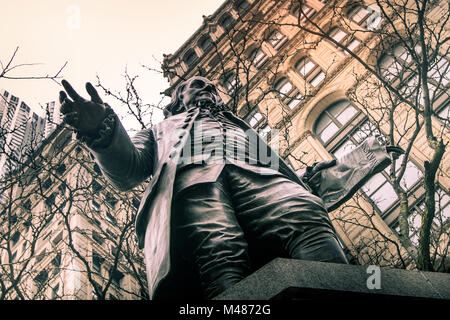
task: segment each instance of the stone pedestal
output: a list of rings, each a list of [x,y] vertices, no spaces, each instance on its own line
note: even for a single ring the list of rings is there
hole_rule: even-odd
[[[424,272],[385,268],[380,268],[378,273],[375,268],[360,266],[297,260],[277,258],[234,286],[216,297],[215,300],[303,300],[336,299],[395,299],[432,300],[441,301],[450,300],[450,274]]]

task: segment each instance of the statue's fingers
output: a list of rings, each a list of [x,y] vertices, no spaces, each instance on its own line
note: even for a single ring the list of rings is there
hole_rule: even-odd
[[[78,94],[66,80],[62,80],[62,82],[61,82],[64,88],[69,95],[73,100],[77,102],[82,102],[86,100],[79,95]]]
[[[101,99],[93,85],[89,82],[87,82],[86,85],[86,89],[91,98],[92,102],[100,103],[101,104],[103,103],[102,99]]]
[[[64,103],[64,102],[67,98],[68,100],[67,95],[65,91],[60,91],[59,94],[59,100],[61,104]]]
[[[318,163],[316,167],[314,168],[316,172],[324,169],[329,168],[335,165],[336,165],[336,160],[334,159],[326,161],[325,161]]]
[[[390,152],[398,154],[403,154],[406,152],[403,149],[397,146],[387,146],[386,149],[387,152],[392,153]]]
[[[65,114],[76,111],[74,110],[75,108],[74,103],[69,100],[70,99],[65,98],[62,103],[60,109],[61,113]]]
[[[79,116],[77,112],[70,112],[66,114],[65,114],[63,118],[63,121],[68,124],[72,126],[74,126],[78,123],[79,119]]]

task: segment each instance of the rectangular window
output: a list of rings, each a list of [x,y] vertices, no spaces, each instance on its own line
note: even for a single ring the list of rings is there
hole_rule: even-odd
[[[385,177],[380,173],[378,173],[369,180],[362,188],[362,189],[366,194],[370,196],[371,195],[382,185],[387,182]]]
[[[48,279],[48,272],[45,270],[44,270],[40,272],[34,279],[39,288],[42,288],[46,283]]]
[[[42,185],[43,189],[46,190],[50,188],[52,184],[52,182],[51,178],[47,178],[49,179],[46,179]]]
[[[362,42],[358,41],[360,40],[354,39],[347,45],[347,47],[350,51],[354,51],[354,49],[356,49],[359,45]],[[343,52],[346,54],[348,54],[348,52],[346,51]]]
[[[103,245],[104,241],[104,239],[99,233],[94,230],[92,230],[92,237],[98,244]]]
[[[111,272],[112,283],[118,287],[120,287],[120,283],[124,276],[124,274],[118,270],[115,270]]]
[[[103,189],[103,186],[96,181],[97,180],[92,180],[92,189],[94,193],[96,193]]]
[[[326,75],[325,74],[323,71],[320,71],[318,75],[317,75],[312,79],[310,83],[313,87],[317,87],[325,78]]]
[[[296,95],[296,97],[288,102],[287,105],[291,110],[295,108],[301,101],[303,98],[303,97],[300,93]]]
[[[385,183],[384,185],[373,194],[370,197],[377,207],[383,212],[387,210],[392,204],[398,200],[398,197],[395,191],[390,183]]]
[[[18,231],[16,232],[15,232],[13,236],[11,238],[11,243],[13,247],[19,240],[20,238],[20,232]]]
[[[92,199],[91,207],[92,209],[98,212],[100,211],[100,204],[93,200]]]
[[[56,267],[59,267],[61,265],[62,255],[61,257],[61,252],[60,252],[52,259],[51,263]]]
[[[254,128],[256,127],[263,118],[262,114],[258,112],[256,112],[251,118],[249,122],[250,126]]]
[[[92,258],[92,264],[94,271],[98,272],[96,273],[101,273],[101,267],[105,259],[100,256],[97,252],[93,251]]]
[[[63,231],[61,231],[52,241],[55,246],[59,244],[58,243],[62,240],[63,235]]]
[[[437,62],[432,66],[428,72],[428,77],[432,79],[438,83],[441,82],[442,85],[445,86],[447,85],[450,79],[450,67],[449,65],[450,63],[446,58],[442,57],[437,57]]]
[[[308,59],[305,60],[303,64],[298,70],[301,75],[306,78],[306,77],[316,66],[316,64],[310,60]]]
[[[46,253],[46,249],[43,249],[40,254],[39,253],[36,257],[35,264],[39,263],[44,258]]]
[[[359,6],[352,14],[352,20],[359,24],[361,24],[365,19],[368,15],[369,13],[366,8]]]
[[[269,37],[268,42],[274,49],[278,49],[286,42],[287,38],[287,37],[278,31],[275,31],[271,33]]]
[[[347,36],[347,33],[342,30],[338,28],[330,35],[332,39],[339,43],[340,42]]]
[[[107,193],[105,197],[106,204],[113,209],[114,209],[118,201],[112,194],[108,193]]]
[[[115,225],[117,225],[117,219],[112,215],[108,212],[106,214],[106,220],[112,224]]]
[[[310,18],[314,15],[315,11],[314,9],[304,4],[303,4],[300,12],[300,6],[299,6],[293,11],[293,15],[299,17],[299,20],[302,22],[308,21],[306,19],[306,17]]]

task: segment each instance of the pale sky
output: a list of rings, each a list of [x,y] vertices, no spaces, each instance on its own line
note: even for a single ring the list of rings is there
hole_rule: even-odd
[[[86,80],[96,84],[96,74],[100,77],[104,85],[114,90],[122,90],[124,86],[123,74],[126,66],[130,73],[140,75],[139,85],[146,103],[158,103],[161,98],[160,92],[169,86],[163,75],[143,70],[139,65],[144,64],[158,69],[163,55],[175,52],[202,24],[202,15],[211,15],[225,0],[51,0],[0,0],[1,15],[0,20],[0,59],[5,65],[18,45],[19,49],[15,64],[30,63],[40,63],[40,65],[23,67],[10,74],[16,76],[31,76],[53,74],[68,60],[68,64],[62,74],[82,96],[88,97],[84,87]],[[57,99],[60,86],[50,80],[10,80],[0,79],[0,87],[19,97],[39,113],[39,104]],[[109,98],[107,102],[115,102]]]

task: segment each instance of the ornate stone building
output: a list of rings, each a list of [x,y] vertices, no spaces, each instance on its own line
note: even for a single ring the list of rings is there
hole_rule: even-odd
[[[6,187],[1,189],[4,196],[0,208],[0,257],[1,261],[0,278],[0,299],[141,299],[146,297],[146,281],[143,261],[140,252],[137,248],[134,230],[134,218],[139,201],[138,191],[119,193],[107,183],[86,148],[72,137],[72,132],[59,126],[45,141],[34,156],[14,175],[5,183]]]
[[[390,123],[398,123],[395,142],[406,149],[411,138],[414,114],[399,101],[380,99],[388,95],[382,86],[374,86],[381,81],[364,66],[376,66],[376,71],[394,84],[404,95],[409,90],[415,93],[417,76],[406,76],[404,71],[411,68],[411,59],[403,46],[382,35],[382,31],[389,29],[388,19],[383,19],[379,8],[368,2],[311,0],[303,1],[240,0],[236,1],[227,0],[211,16],[204,16],[203,25],[175,52],[164,57],[163,70],[171,85],[166,93],[170,94],[178,84],[194,75],[202,75],[216,82],[223,100],[239,115],[271,142],[276,138],[270,136],[270,129],[279,129],[279,152],[297,172],[303,170],[307,164],[337,157],[350,150],[370,134],[380,135],[389,141]],[[389,168],[374,177],[343,207],[330,213],[342,245],[353,263],[414,268],[414,252],[405,249],[400,240],[398,219],[401,199],[394,186]],[[410,149],[408,160],[404,161],[397,191],[408,196],[409,238],[416,247],[424,204],[424,161],[430,160],[432,151],[428,145],[425,133],[421,130]],[[448,97],[449,65],[444,49],[428,67],[429,86],[436,94],[433,98],[433,128],[445,142],[449,139],[448,123],[449,101]],[[438,176],[436,203],[437,214],[432,229],[437,232],[431,251],[438,253],[435,257],[441,271],[444,267],[450,211],[448,187],[450,186],[448,152],[445,152]],[[430,18],[448,15],[444,6],[436,5],[427,11]],[[391,122],[386,119],[386,111],[395,109]]]

